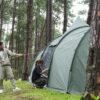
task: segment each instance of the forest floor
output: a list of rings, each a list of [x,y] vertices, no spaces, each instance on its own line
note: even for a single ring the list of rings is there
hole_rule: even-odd
[[[17,86],[22,89],[19,91],[13,92],[12,89],[10,82],[11,81],[6,81],[4,82],[4,86],[5,92],[2,94],[0,94],[0,100],[80,100],[81,96],[82,95],[70,95],[57,92],[51,90],[43,89],[33,89],[31,84],[27,83],[29,82],[21,81],[16,81]]]

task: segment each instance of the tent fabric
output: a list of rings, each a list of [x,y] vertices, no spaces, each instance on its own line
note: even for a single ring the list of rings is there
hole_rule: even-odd
[[[90,30],[90,28],[86,28],[84,29],[85,28],[76,30],[77,32],[74,31],[74,32],[70,34],[61,41],[61,42],[56,49],[53,56],[53,59],[51,67],[50,75],[49,80],[48,87],[58,89],[69,92],[67,90],[67,89],[69,85],[68,85],[71,72],[70,74],[70,72],[71,66],[72,68],[72,63],[74,56],[75,52],[77,52],[77,49],[76,49],[81,40],[87,32],[87,29]],[[78,65],[78,67],[80,66],[79,62],[76,66]],[[83,57],[81,58],[82,62],[84,59],[82,59]],[[82,52],[80,52],[84,55],[82,56],[85,56]],[[88,56],[84,57],[86,58]],[[85,59],[85,60],[87,61],[87,59]],[[87,50],[86,47],[85,49]],[[82,81],[84,80],[79,80]],[[78,81],[77,83],[79,83]]]
[[[71,77],[69,81],[69,85],[68,90],[69,93],[77,93],[75,92],[76,90],[78,94],[79,93],[82,93],[84,90],[84,88],[86,84],[86,73],[88,56],[89,50],[88,52],[89,40],[90,34],[86,34],[81,41],[81,42],[78,47],[76,52],[75,57],[72,64],[71,72],[71,76],[69,77]],[[81,78],[80,76],[81,74]]]
[[[42,69],[49,68],[50,67],[52,59],[55,49],[55,47],[48,47],[46,51],[44,53],[42,57],[42,58],[44,62],[44,68]],[[47,75],[48,75],[48,72],[44,73]]]
[[[51,89],[61,91],[67,93],[80,94],[84,92],[86,83],[86,73],[87,63],[89,51],[89,41],[91,29],[86,23],[79,18],[77,18],[75,22],[69,30],[64,34],[60,37],[59,37],[50,43],[47,47],[42,54],[41,58],[44,59],[45,67],[49,67],[50,71],[49,70],[48,81],[47,87]],[[33,66],[34,68],[34,65]]]
[[[42,57],[42,58],[44,61],[44,66],[46,67],[50,67],[51,62],[52,58],[55,48],[56,47],[48,47],[48,48]]]

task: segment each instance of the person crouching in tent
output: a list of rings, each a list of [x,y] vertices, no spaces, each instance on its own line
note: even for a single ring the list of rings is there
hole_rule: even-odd
[[[36,63],[35,68],[32,75],[32,79],[33,87],[38,88],[43,88],[44,86],[45,84],[46,86],[48,76],[44,74],[46,73],[45,72],[49,71],[48,70],[48,68],[44,68],[46,69],[42,70],[43,69],[43,65],[44,61],[42,60],[37,60]]]
[[[11,64],[10,61],[9,56],[21,56],[24,54],[20,54],[14,53],[11,51],[5,48],[4,49],[3,42],[0,42],[0,93],[3,93],[4,92],[3,88],[3,84],[4,74],[7,74],[7,76],[10,80],[13,87],[13,91],[16,91],[21,89],[17,87],[16,86],[16,85],[14,81],[14,76],[11,68]]]

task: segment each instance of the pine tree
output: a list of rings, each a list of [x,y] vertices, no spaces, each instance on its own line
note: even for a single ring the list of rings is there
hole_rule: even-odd
[[[15,27],[14,29],[15,24],[16,12],[17,1],[15,0],[14,0],[13,7],[13,11],[12,16],[13,14],[12,21],[12,27],[11,31],[10,42],[9,47],[13,52],[14,44],[14,31]]]
[[[32,53],[32,27],[33,13],[33,0],[28,0],[27,5],[27,30],[26,35],[25,48],[25,54],[24,59],[23,70],[23,74],[22,78],[23,80],[27,80],[28,78],[28,73],[29,67],[31,63],[32,59],[32,55],[29,55],[29,53]]]
[[[92,41],[91,41],[93,52],[94,50],[94,55],[92,56],[93,62],[92,62],[94,65],[95,66],[89,69],[92,69],[88,72],[91,72],[90,79],[88,79],[92,81],[89,81],[89,87],[88,85],[89,92],[95,93],[95,95],[100,96],[100,0],[91,0],[90,5],[90,7],[88,21],[87,20],[88,24],[91,24],[92,30]]]
[[[64,16],[63,29],[63,33],[67,31],[67,7],[68,6],[67,2],[68,4],[67,0],[64,0]]]
[[[0,42],[2,39],[2,32],[3,20],[4,8],[4,0],[2,0],[0,6]]]
[[[47,0],[46,9],[46,46],[52,39],[52,0]]]

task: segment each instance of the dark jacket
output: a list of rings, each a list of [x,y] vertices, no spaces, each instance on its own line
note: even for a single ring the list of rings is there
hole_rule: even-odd
[[[33,72],[32,77],[32,81],[34,84],[34,80],[35,81],[41,77],[41,74],[39,74],[43,71],[42,70],[40,66],[36,66]]]

